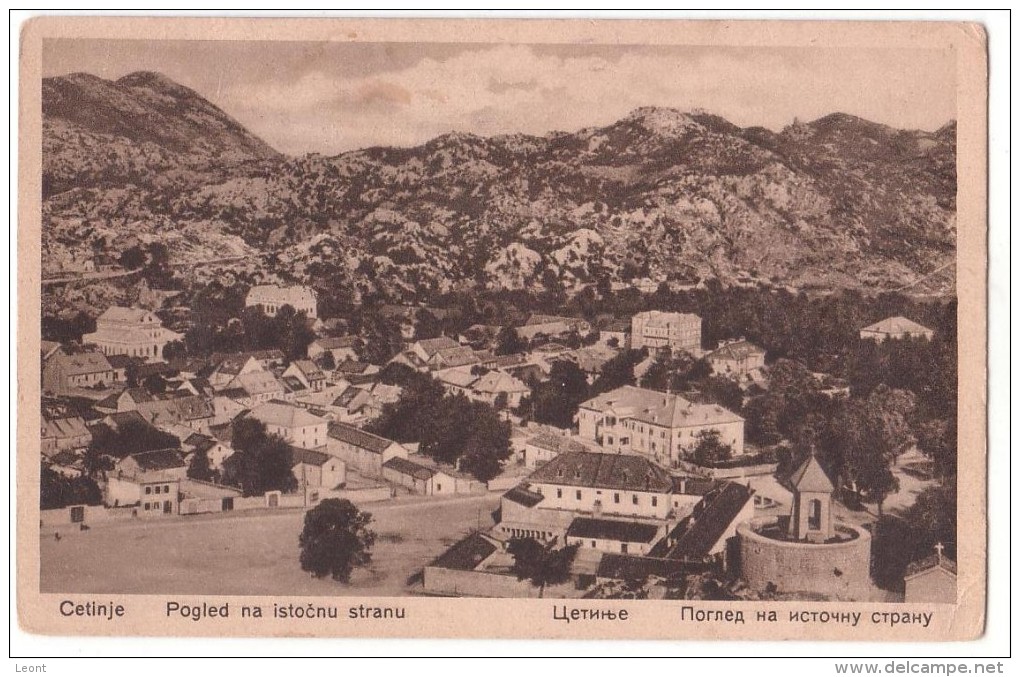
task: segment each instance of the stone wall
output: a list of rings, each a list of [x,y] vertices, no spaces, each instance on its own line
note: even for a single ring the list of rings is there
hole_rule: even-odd
[[[777,540],[757,533],[751,523],[744,523],[738,527],[740,575],[752,589],[762,591],[772,582],[781,593],[810,593],[823,595],[831,599],[848,600],[865,600],[871,587],[869,574],[871,537],[865,530],[840,524],[840,529],[854,533],[856,537],[842,542],[821,544]]]

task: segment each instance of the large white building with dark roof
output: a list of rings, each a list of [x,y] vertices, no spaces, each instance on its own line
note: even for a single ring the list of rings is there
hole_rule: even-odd
[[[642,454],[667,467],[676,467],[680,461],[687,457],[698,443],[700,433],[713,430],[718,431],[722,443],[730,445],[735,456],[744,453],[744,418],[717,404],[694,403],[678,395],[631,386],[623,386],[595,397],[581,404],[577,416],[579,435],[582,439],[593,441],[603,448],[623,453]]]
[[[317,298],[314,290],[303,286],[295,286],[283,287],[276,285],[257,285],[250,289],[245,302],[246,307],[259,307],[266,316],[274,317],[284,305],[288,305],[298,312],[305,312],[309,319],[317,319]]]
[[[182,339],[184,336],[163,327],[162,322],[153,312],[147,310],[114,306],[107,309],[96,321],[97,331],[83,335],[82,340],[84,344],[96,345],[104,355],[124,355],[143,358],[148,361],[163,361],[163,349],[168,343]]]

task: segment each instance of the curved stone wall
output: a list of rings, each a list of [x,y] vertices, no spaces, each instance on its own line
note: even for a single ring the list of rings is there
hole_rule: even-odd
[[[744,523],[737,528],[740,551],[740,575],[752,589],[763,591],[772,582],[780,593],[810,593],[823,595],[831,599],[850,600],[866,599],[871,586],[869,575],[871,535],[862,529],[843,524],[838,527],[857,534],[855,538],[836,543],[818,544],[777,540],[757,533],[750,523]]]

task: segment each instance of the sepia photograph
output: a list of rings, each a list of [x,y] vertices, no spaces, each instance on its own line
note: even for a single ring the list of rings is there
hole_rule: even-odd
[[[258,618],[406,620],[413,601],[549,599],[557,621],[607,600],[635,609],[667,602],[678,621],[748,605],[768,603],[782,615],[867,603],[871,623],[927,627],[933,616],[904,605],[960,605],[967,578],[984,600],[984,403],[969,397],[984,388],[984,300],[963,288],[984,282],[984,263],[962,258],[984,253],[983,204],[962,206],[958,127],[983,101],[960,93],[986,73],[964,71],[961,55],[984,39],[964,25],[920,40],[766,40],[745,24],[736,39],[644,39],[544,39],[536,30],[429,33],[429,22],[406,22],[399,32],[349,21],[329,34],[193,31],[120,34],[67,22],[37,25],[34,114],[37,161],[36,384],[38,447],[20,450],[19,503],[39,557],[31,575],[61,617],[120,616],[118,600],[159,596],[158,616],[189,619],[241,616],[246,599],[262,599]]]

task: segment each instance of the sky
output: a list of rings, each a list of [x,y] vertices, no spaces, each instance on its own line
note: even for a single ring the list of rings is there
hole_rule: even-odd
[[[158,71],[201,94],[281,152],[295,155],[313,152],[332,154],[372,146],[411,146],[455,130],[487,136],[506,133],[542,134],[610,124],[642,105],[707,110],[743,127],[762,126],[778,131],[797,118],[807,121],[838,111],[896,127],[932,131],[956,117],[955,56],[950,50],[685,46],[555,45],[497,44],[108,40],[47,40],[42,51],[44,77],[83,71],[112,80],[141,69]]]

